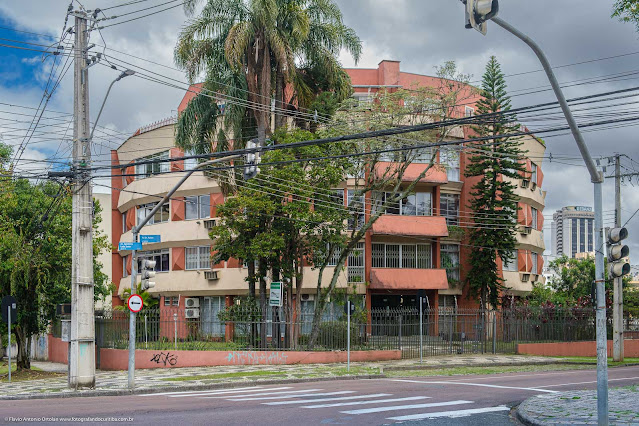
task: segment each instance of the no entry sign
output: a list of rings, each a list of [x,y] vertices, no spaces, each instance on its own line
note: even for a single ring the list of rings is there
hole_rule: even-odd
[[[136,294],[134,294],[129,297],[127,302],[129,310],[134,313],[138,312],[142,309],[143,305],[143,301],[140,295]]]

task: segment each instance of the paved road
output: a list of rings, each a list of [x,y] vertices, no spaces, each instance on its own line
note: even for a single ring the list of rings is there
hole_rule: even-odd
[[[593,369],[549,372],[515,373],[494,375],[441,377],[416,377],[397,379],[351,380],[273,385],[247,385],[241,388],[192,392],[177,392],[132,396],[6,401],[0,401],[0,422],[7,423],[10,417],[117,417],[132,418],[136,424],[296,425],[329,424],[375,425],[402,422],[425,424],[505,425],[513,422],[510,416],[511,408],[530,396],[576,389],[592,389],[596,387],[596,373]],[[639,383],[639,366],[609,369],[610,386],[625,386]]]

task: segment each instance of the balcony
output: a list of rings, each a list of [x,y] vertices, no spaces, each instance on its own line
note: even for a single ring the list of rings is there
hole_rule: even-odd
[[[383,215],[372,225],[372,230],[373,234],[382,235],[400,235],[434,237],[445,237],[449,236],[445,218],[441,216],[411,216],[389,215]]]
[[[371,271],[371,280],[370,289],[377,290],[417,290],[421,289],[436,290],[448,290],[448,285],[446,269],[410,269],[388,268],[373,268]]]
[[[435,163],[420,181],[420,183],[428,183],[438,185],[440,185],[448,183],[447,173],[445,167]],[[408,166],[403,175],[402,181],[407,182],[413,182],[428,166],[428,164],[413,163]],[[399,167],[400,163],[382,162],[377,163],[375,168],[377,175],[381,177],[386,173],[394,174],[394,168]]]

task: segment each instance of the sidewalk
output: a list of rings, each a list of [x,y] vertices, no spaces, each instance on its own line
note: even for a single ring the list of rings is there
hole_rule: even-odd
[[[174,368],[136,370],[136,386],[135,393],[148,393],[166,391],[194,390],[242,386],[248,383],[274,384],[273,383],[384,377],[384,371],[429,368],[437,368],[499,366],[552,364],[561,363],[562,359],[532,356],[514,355],[470,355],[454,357],[427,357],[421,365],[418,359],[395,361],[363,363],[351,363],[351,372],[347,375],[345,364],[263,365],[256,365]],[[127,371],[96,371],[96,388],[77,391],[67,388],[67,375],[53,378],[2,383],[0,399],[23,399],[61,397],[118,395],[131,393],[127,387]],[[34,361],[33,366],[45,371],[66,373],[67,365]]]
[[[574,425],[597,424],[597,409],[596,390],[589,391],[573,391],[532,397],[524,401],[517,409],[517,416],[525,425],[555,425],[559,424]],[[609,423],[615,425],[639,425],[639,389],[635,387],[609,389]]]

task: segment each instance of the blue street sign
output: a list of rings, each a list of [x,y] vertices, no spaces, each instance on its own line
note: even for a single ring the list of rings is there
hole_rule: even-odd
[[[161,241],[161,236],[159,235],[141,235],[139,236],[141,243],[160,243]]]
[[[138,242],[139,243],[125,242],[119,242],[118,246],[118,250],[142,250],[142,243]]]

